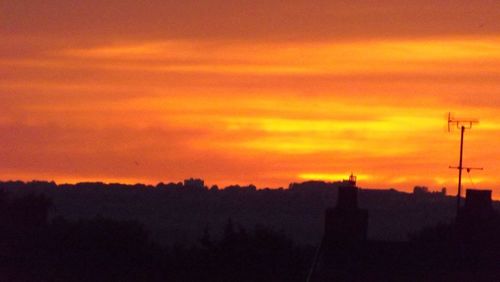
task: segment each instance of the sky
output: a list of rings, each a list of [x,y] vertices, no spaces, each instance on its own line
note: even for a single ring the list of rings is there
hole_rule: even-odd
[[[254,184],[260,187],[287,187],[288,183],[317,179],[332,181],[347,178],[351,172],[357,175],[360,187],[389,188],[411,191],[415,185],[426,185],[433,191],[447,186],[449,194],[456,194],[458,170],[448,168],[459,163],[460,130],[453,126],[447,131],[447,116],[450,111],[455,118],[480,120],[465,132],[464,166],[485,168],[464,173],[464,187],[493,189],[494,196],[500,199],[500,1],[318,1],[152,0],[66,1],[0,0],[0,180],[53,180],[59,183],[89,181],[137,183],[177,182],[189,177],[201,177],[210,185]]]

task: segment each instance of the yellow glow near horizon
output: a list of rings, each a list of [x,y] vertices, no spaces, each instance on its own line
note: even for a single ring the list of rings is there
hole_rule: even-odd
[[[453,111],[459,116],[474,116],[482,122],[466,135],[465,159],[468,165],[488,168],[472,175],[474,185],[494,189],[496,194],[500,193],[499,149],[495,142],[500,138],[499,96],[500,36],[481,37],[413,39],[289,42],[254,42],[223,40],[148,40],[123,43],[101,43],[43,49],[31,54],[0,58],[0,64],[5,75],[0,84],[5,110],[0,115],[0,124],[6,138],[1,142],[4,167],[0,167],[0,175],[18,175],[23,178],[38,177],[67,180],[110,179],[131,182],[178,181],[190,176],[201,177],[213,184],[253,183],[262,186],[286,186],[289,182],[309,179],[340,180],[349,176],[341,172],[347,169],[362,173],[357,177],[368,187],[393,187],[411,191],[413,185],[448,186],[451,193],[455,186],[456,173],[447,166],[455,164],[459,137],[457,132],[446,133],[446,112]]]
[[[298,175],[299,178],[305,180],[314,180],[333,181],[338,181],[348,179],[349,174],[343,173],[302,173]],[[357,180],[361,181],[373,179],[374,177],[370,175],[364,174],[356,174],[356,176]]]

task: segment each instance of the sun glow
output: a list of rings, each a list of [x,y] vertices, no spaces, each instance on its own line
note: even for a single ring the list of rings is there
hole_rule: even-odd
[[[345,173],[302,173],[298,175],[298,177],[303,180],[313,180],[334,181],[339,181],[345,179],[346,179],[349,174]],[[356,177],[358,181],[371,180],[375,177],[365,174],[360,174],[356,173]]]
[[[472,165],[479,164],[489,169],[474,175],[474,184],[498,189],[500,152],[493,142],[500,137],[499,99],[500,37],[486,37],[355,40],[348,41],[254,42],[223,40],[143,40],[134,42],[61,46],[18,57],[0,57],[4,75],[0,83],[5,109],[0,117],[5,138],[2,143],[5,166],[21,175],[51,176],[55,179],[139,179],[146,182],[177,180],[191,176],[200,176],[210,183],[224,184],[230,181],[268,186],[286,186],[290,181],[311,179],[338,180],[345,177],[345,168],[364,172],[358,176],[367,186],[394,187],[409,190],[417,184],[455,187],[455,173],[447,168],[456,163],[457,134],[446,132],[446,113],[450,111],[480,118],[482,123],[466,136],[466,161]],[[29,172],[22,166],[30,163]],[[134,160],[143,165],[135,167]]]

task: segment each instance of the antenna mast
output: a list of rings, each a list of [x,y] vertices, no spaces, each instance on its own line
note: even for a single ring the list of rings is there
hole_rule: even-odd
[[[462,180],[462,172],[465,168],[469,172],[474,169],[475,170],[481,170],[484,168],[463,167],[463,151],[464,133],[466,129],[472,129],[473,124],[477,124],[480,122],[476,119],[463,120],[454,119],[450,112],[448,115],[448,131],[451,132],[451,126],[455,125],[461,132],[460,151],[459,166],[455,167],[450,166],[450,168],[458,169],[459,171],[458,181],[457,202],[457,208],[456,212],[458,217],[460,205],[461,196]]]

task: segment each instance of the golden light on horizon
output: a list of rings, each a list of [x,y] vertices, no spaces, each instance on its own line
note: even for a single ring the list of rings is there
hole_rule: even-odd
[[[299,178],[305,180],[313,180],[334,181],[338,181],[342,180],[347,179],[346,174],[347,176],[350,174],[346,173],[303,173],[298,175]],[[355,175],[358,181],[364,181],[369,180],[373,178],[373,176],[369,175],[361,174],[357,174]]]

